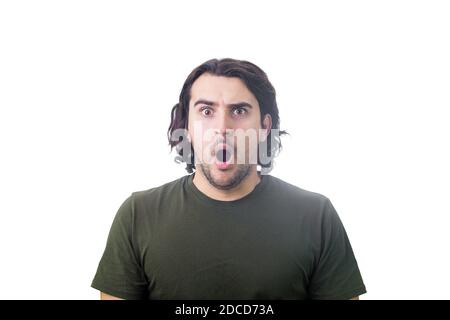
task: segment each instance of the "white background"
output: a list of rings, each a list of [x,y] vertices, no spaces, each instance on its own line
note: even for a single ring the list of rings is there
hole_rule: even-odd
[[[191,70],[208,59],[229,57],[251,61],[265,70],[276,89],[282,128],[290,131],[272,174],[299,187],[324,194],[331,199],[347,230],[368,291],[361,299],[448,299],[450,283],[449,189],[450,25],[450,7],[447,1],[344,1],[272,2],[271,1],[1,1],[0,9],[0,299],[97,299],[100,293],[89,287],[105,245],[107,234],[118,207],[132,192],[157,186],[185,175],[184,167],[173,162],[166,140],[170,109],[177,101],[183,82]]]

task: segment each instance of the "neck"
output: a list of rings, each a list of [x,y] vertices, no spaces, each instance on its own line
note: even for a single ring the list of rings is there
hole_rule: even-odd
[[[216,200],[225,201],[233,201],[242,198],[251,192],[261,180],[260,175],[257,170],[256,165],[252,166],[251,170],[248,176],[244,178],[240,184],[232,189],[226,190],[219,189],[211,185],[204,175],[201,169],[197,170],[194,175],[193,182],[196,187],[203,193],[209,197]]]

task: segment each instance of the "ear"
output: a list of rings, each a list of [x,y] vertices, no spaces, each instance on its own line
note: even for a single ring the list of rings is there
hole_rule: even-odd
[[[186,120],[185,125],[185,134],[187,139],[189,143],[192,143],[192,136],[190,130],[189,122],[190,121]]]
[[[187,129],[185,129],[186,135],[186,137],[189,143],[192,143],[192,140],[190,131]]]
[[[265,141],[268,135],[270,134],[270,130],[272,129],[272,119],[270,115],[271,114],[265,114],[262,124],[262,130],[260,130],[260,136],[259,134],[260,141]]]

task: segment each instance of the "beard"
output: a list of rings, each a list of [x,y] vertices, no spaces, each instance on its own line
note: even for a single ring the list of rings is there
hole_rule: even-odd
[[[222,179],[218,179],[211,173],[211,169],[212,165],[205,164],[203,163],[198,164],[204,175],[210,184],[216,188],[222,190],[229,190],[237,186],[248,176],[251,171],[252,165],[248,164],[240,164],[236,166],[236,169],[229,178],[224,181]]]

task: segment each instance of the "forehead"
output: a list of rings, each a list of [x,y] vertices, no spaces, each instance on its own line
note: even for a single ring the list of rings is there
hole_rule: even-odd
[[[191,103],[199,99],[205,99],[217,102],[223,102],[226,104],[241,101],[245,101],[254,105],[258,105],[256,97],[251,92],[240,78],[234,77],[230,77],[218,76],[206,73],[197,78],[194,82],[191,88]]]

